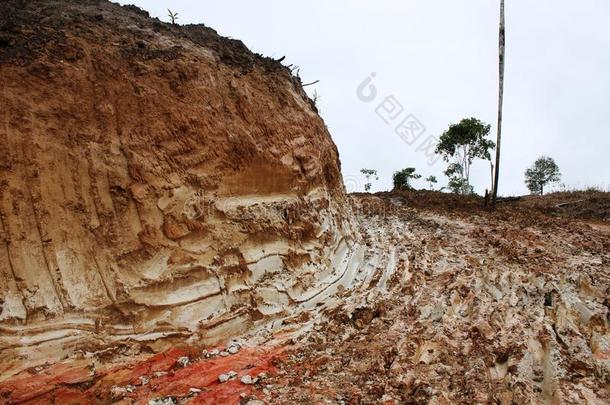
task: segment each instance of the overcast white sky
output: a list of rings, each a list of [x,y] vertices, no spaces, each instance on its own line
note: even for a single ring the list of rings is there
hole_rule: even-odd
[[[318,91],[321,113],[340,151],[344,178],[349,191],[363,184],[359,172],[362,167],[378,169],[381,178],[374,186],[374,190],[390,189],[392,172],[412,165],[425,177],[433,173],[445,185],[444,162],[429,165],[425,152],[416,149],[429,136],[439,136],[451,123],[473,116],[492,124],[492,136],[495,141],[497,97],[497,59],[499,0],[376,0],[325,1],[247,0],[187,1],[129,0],[120,3],[137,5],[167,22],[167,8],[179,13],[179,23],[203,23],[215,29],[222,35],[240,39],[253,51],[276,58],[286,56],[285,64],[299,65],[304,82],[321,80],[309,89]],[[504,195],[523,194],[527,191],[523,183],[523,172],[541,154],[555,157],[563,175],[563,182],[570,187],[598,186],[610,188],[610,0],[506,0],[507,40],[504,123],[500,193]],[[397,123],[412,113],[427,129],[414,145],[408,145],[394,131]],[[400,116],[388,124],[376,114],[376,107],[388,96],[393,96],[405,109]],[[489,163],[480,162],[473,165],[472,182],[477,192],[482,193],[489,184]],[[376,99],[368,103],[357,98],[356,88],[373,72],[377,73],[372,83],[378,91]],[[425,187],[420,180],[415,186]]]

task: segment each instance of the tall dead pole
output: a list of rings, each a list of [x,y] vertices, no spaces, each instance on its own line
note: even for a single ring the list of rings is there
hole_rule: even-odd
[[[500,12],[499,35],[499,87],[498,110],[498,116],[496,150],[495,172],[493,188],[492,205],[495,206],[497,198],[498,190],[500,163],[501,140],[502,128],[503,93],[504,87],[505,54],[505,17],[504,0],[500,0]]]

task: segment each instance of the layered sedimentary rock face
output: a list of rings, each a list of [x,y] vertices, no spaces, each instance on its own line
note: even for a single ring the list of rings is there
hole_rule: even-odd
[[[2,2],[0,25],[0,115],[0,365],[5,376],[28,365],[62,357],[80,350],[96,350],[118,341],[155,342],[162,338],[194,336],[208,342],[248,328],[256,321],[289,311],[292,303],[313,303],[348,267],[353,255],[352,229],[340,175],[338,153],[317,111],[290,70],[277,62],[250,53],[241,42],[225,39],[203,26],[177,27],[155,21],[139,10],[96,1],[71,2],[67,1]]]

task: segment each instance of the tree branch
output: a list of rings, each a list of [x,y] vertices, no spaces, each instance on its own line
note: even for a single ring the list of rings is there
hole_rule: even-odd
[[[304,87],[308,86],[313,85],[319,82],[321,80],[316,80],[316,81],[305,84],[302,84],[302,87]]]

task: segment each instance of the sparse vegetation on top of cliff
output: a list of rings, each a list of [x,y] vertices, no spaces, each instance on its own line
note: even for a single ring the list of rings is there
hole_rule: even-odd
[[[450,180],[448,187],[456,193],[469,194],[473,192],[472,186],[470,184],[470,173],[472,164],[475,159],[483,159],[491,162],[491,151],[495,147],[495,143],[487,138],[490,132],[491,126],[475,118],[467,118],[456,124],[451,125],[448,130],[443,133],[436,148],[436,153],[440,154],[449,165],[445,173]]]
[[[533,194],[538,194],[543,195],[545,186],[550,183],[556,183],[560,181],[561,175],[559,168],[553,158],[542,156],[535,161],[532,167],[528,168],[525,172],[525,182],[528,189]]]
[[[416,172],[416,168],[411,167],[398,171],[393,174],[393,190],[413,190],[412,182],[413,180],[420,179],[422,176]]]

